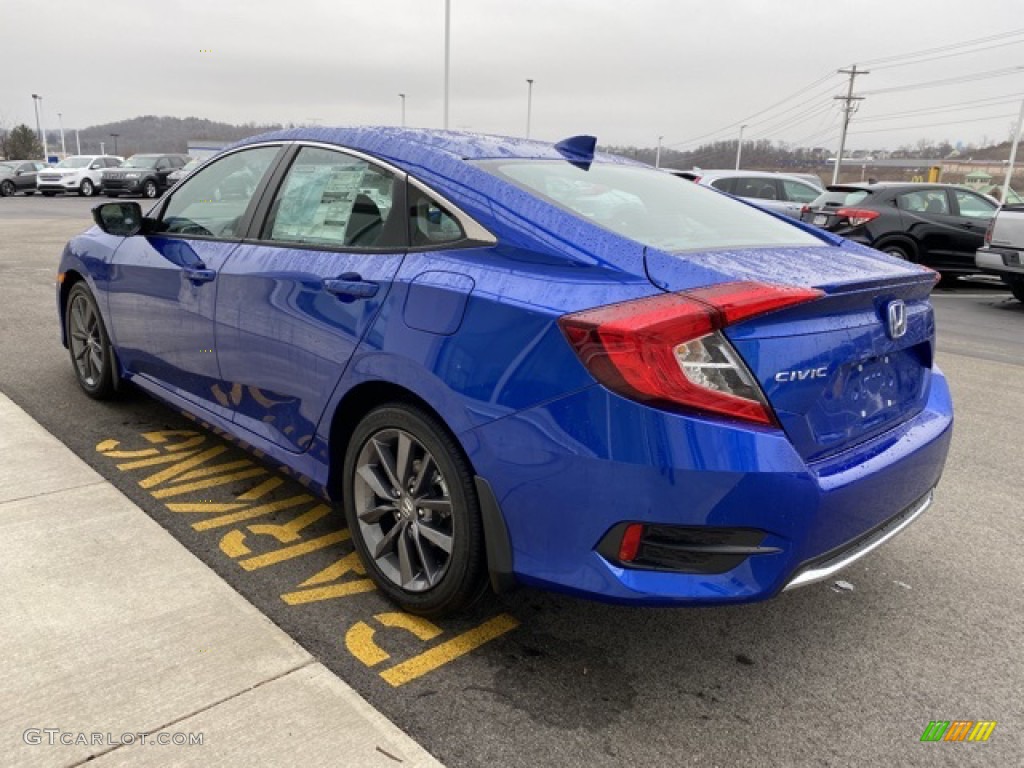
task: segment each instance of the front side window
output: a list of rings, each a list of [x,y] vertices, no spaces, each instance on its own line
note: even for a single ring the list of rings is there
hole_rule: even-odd
[[[671,251],[682,251],[726,248],[786,246],[825,246],[822,240],[774,216],[696,184],[684,184],[671,175],[655,169],[608,163],[596,163],[585,169],[564,161],[492,160],[479,162],[481,167],[538,197],[554,204],[576,216],[645,245]]]
[[[956,189],[955,194],[958,208],[961,216],[972,218],[990,218],[994,215],[996,208],[994,204],[978,195],[968,192]]]
[[[395,180],[393,176],[361,159],[336,151],[312,147],[303,147],[296,157],[271,207],[262,237],[272,241],[352,248],[377,248],[399,245],[386,226],[393,209]]]
[[[279,151],[279,147],[259,147],[230,154],[189,177],[170,198],[161,217],[164,232],[171,234],[192,235],[204,237],[235,237],[241,235],[240,224],[255,192],[271,166]]]

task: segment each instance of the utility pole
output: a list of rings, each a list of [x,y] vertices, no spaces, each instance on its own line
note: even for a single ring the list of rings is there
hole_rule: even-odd
[[[834,97],[835,100],[841,100],[845,102],[843,107],[844,115],[840,141],[839,152],[835,164],[832,182],[834,184],[838,183],[838,178],[843,156],[848,126],[852,115],[859,107],[858,101],[862,101],[864,97],[853,97],[853,89],[856,76],[869,74],[869,71],[857,71],[857,65],[853,64],[850,69],[842,69],[837,71],[841,74],[849,74],[849,79],[847,95]]]
[[[1010,183],[1015,163],[1017,147],[1021,139],[1022,133],[1024,129],[1024,101],[1022,101],[1020,113],[1018,120],[1015,136],[1011,146],[1006,175],[1002,191],[1001,204],[1005,206],[1008,202],[1007,198],[1010,188]]]
[[[659,136],[658,139],[656,154],[655,163],[655,168],[660,168],[660,161],[662,146],[663,136]]]
[[[735,165],[735,170],[740,170],[743,139],[744,129],[748,126],[744,123],[740,128]]]
[[[398,95],[401,101],[401,127],[404,128],[406,127],[406,93],[399,93]]]
[[[450,80],[450,0],[445,0],[444,33],[444,79],[443,102],[443,129],[449,130],[449,102]]]
[[[80,141],[79,130],[75,128],[76,145],[77,151],[76,149],[76,154],[81,155],[81,146]]]
[[[65,136],[63,127],[62,122],[62,113],[58,111],[58,115],[60,132],[63,159],[67,156],[65,141]]]

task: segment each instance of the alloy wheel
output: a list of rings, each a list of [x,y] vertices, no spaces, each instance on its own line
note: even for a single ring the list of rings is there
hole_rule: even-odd
[[[378,569],[393,584],[408,592],[423,592],[437,585],[444,577],[451,562],[454,542],[453,507],[448,484],[433,456],[412,434],[400,429],[390,428],[377,431],[364,443],[356,460],[353,482],[355,511],[361,536]]]
[[[79,378],[89,388],[99,387],[105,369],[104,348],[100,321],[97,311],[85,294],[79,294],[73,297],[69,310],[70,316],[69,326],[71,351]]]

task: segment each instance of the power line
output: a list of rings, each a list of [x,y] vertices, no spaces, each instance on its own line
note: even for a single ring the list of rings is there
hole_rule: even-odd
[[[897,132],[907,130],[914,130],[939,126],[984,122],[991,121],[1008,117],[1015,117],[1016,113],[1006,113],[1008,114],[994,115],[978,118],[937,123],[931,123],[918,125],[898,126],[892,126],[885,128],[880,128],[864,130],[859,130],[850,135],[859,135],[867,133],[890,132]]]
[[[1015,66],[1006,68],[950,78],[879,89],[861,92],[865,96],[874,95],[941,86],[942,85],[962,83],[994,78],[1024,72],[1024,66]]]
[[[1024,39],[1001,43],[972,50],[954,52],[926,57],[913,61],[902,62],[880,65],[873,65],[874,70],[881,70],[898,67],[911,66],[917,64],[954,57],[979,53],[987,53],[995,49],[1004,47],[1024,44]]]
[[[997,40],[1024,35],[1024,27],[1010,31],[957,43],[949,44],[907,53],[867,60],[861,63],[865,65],[873,65],[906,59],[910,59],[934,53],[938,53],[959,48],[967,47]]]
[[[904,118],[910,116],[919,116],[925,114],[938,114],[958,111],[971,110],[1010,103],[1017,103],[1019,99],[1018,95],[1011,98],[999,97],[962,102],[961,106],[951,107],[937,107],[903,111],[895,113],[887,113],[870,117],[859,118],[859,123],[865,123]]]

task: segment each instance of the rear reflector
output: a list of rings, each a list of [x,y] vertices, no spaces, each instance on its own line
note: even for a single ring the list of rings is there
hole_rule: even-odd
[[[627,526],[623,534],[619,548],[618,554],[618,558],[620,562],[628,563],[634,560],[638,552],[643,532],[643,525],[635,523]]]
[[[767,425],[778,425],[759,385],[721,330],[744,320],[819,298],[822,291],[752,282],[735,282],[684,292],[659,295],[562,316],[558,324],[585,366],[600,383],[620,395],[663,409],[700,412]]]

